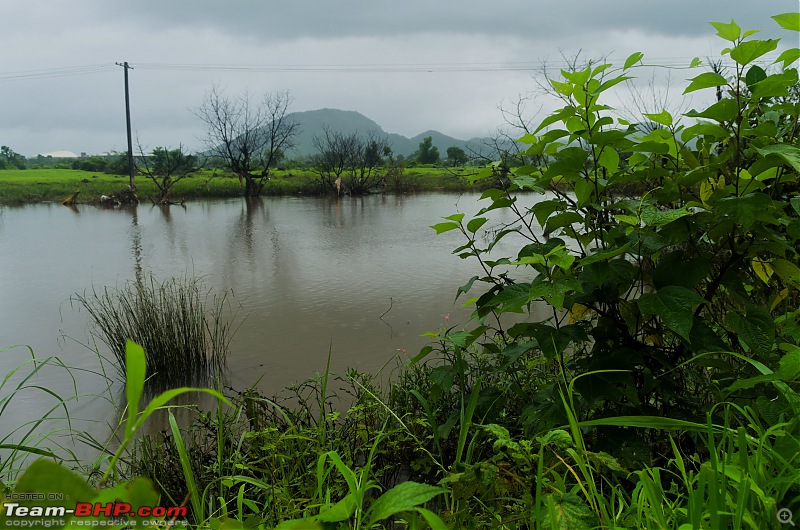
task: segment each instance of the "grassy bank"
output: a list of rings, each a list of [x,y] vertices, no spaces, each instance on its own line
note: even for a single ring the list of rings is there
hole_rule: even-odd
[[[76,199],[78,203],[98,203],[101,195],[107,195],[127,189],[129,178],[125,176],[66,169],[8,169],[0,171],[0,204],[17,204],[50,201],[60,202],[77,191],[81,192]],[[476,171],[472,168],[415,167],[406,169],[401,179],[387,182],[387,192],[458,191],[470,189],[466,176]],[[206,170],[198,174],[182,179],[174,185],[171,195],[174,200],[201,198],[239,197],[243,195],[243,187],[235,176],[221,171]],[[263,195],[317,194],[316,175],[308,170],[283,170],[275,172],[262,191]],[[141,200],[158,197],[158,189],[152,181],[142,176],[137,176],[136,183]]]

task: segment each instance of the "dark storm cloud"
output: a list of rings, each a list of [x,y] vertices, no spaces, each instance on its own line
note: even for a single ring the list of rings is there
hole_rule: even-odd
[[[560,37],[566,32],[577,35],[605,30],[639,30],[646,33],[693,36],[704,35],[709,31],[708,21],[745,20],[757,27],[766,27],[769,16],[782,8],[787,11],[798,8],[795,0],[773,1],[767,10],[762,2],[748,1],[725,2],[688,0],[657,1],[621,0],[610,2],[586,0],[576,1],[472,0],[452,1],[410,0],[391,2],[371,0],[302,2],[277,2],[242,0],[226,2],[207,0],[139,0],[135,2],[96,2],[95,13],[114,18],[136,20],[147,27],[212,27],[229,34],[266,41],[304,37],[319,38],[336,38],[346,36],[386,36],[443,31],[476,34],[513,36],[533,40]]]
[[[197,105],[210,86],[217,82],[232,94],[287,89],[295,98],[294,111],[331,107],[360,111],[389,131],[411,136],[432,128],[460,138],[487,135],[503,122],[496,106],[536,87],[532,79],[543,60],[558,68],[562,52],[568,58],[581,49],[585,58],[598,58],[611,53],[615,62],[638,50],[656,65],[681,68],[694,57],[714,57],[723,46],[707,22],[736,20],[745,28],[765,29],[763,36],[788,38],[768,16],[797,9],[797,0],[775,0],[767,5],[752,0],[710,1],[574,1],[470,0],[445,2],[436,0],[287,2],[243,0],[137,0],[129,2],[101,0],[29,0],[0,3],[4,24],[0,37],[0,48],[7,51],[0,66],[0,145],[11,145],[24,154],[58,150],[101,152],[124,145],[124,106],[121,69],[113,62],[128,61],[136,68],[131,75],[134,130],[146,145],[195,145],[205,131],[189,109]],[[97,72],[44,77],[30,71],[49,71],[91,64]],[[324,70],[332,65],[373,65],[373,71],[344,71]],[[301,71],[261,68],[257,65],[322,66]],[[691,74],[676,69],[671,81],[679,85]],[[416,71],[392,70],[395,65],[422,64]],[[480,68],[511,64],[522,65],[522,70]]]

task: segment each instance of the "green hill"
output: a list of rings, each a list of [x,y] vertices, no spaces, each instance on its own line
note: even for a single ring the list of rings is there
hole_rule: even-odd
[[[356,111],[349,111],[325,108],[316,110],[292,113],[289,117],[299,124],[299,133],[295,138],[295,147],[289,151],[289,157],[303,157],[317,153],[313,143],[314,136],[322,136],[325,126],[333,131],[338,131],[346,134],[357,133],[365,135],[374,132],[386,138],[395,155],[410,156],[417,150],[424,137],[431,136],[434,146],[438,147],[441,157],[445,158],[447,147],[456,146],[468,151],[467,144],[478,149],[483,139],[479,138],[468,140],[457,139],[433,130],[426,131],[410,138],[394,133],[388,133],[377,123]]]

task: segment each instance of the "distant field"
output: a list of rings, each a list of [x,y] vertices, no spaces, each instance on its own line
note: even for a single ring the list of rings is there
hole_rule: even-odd
[[[77,202],[89,203],[98,202],[101,195],[106,195],[127,189],[129,177],[77,170],[59,169],[30,169],[24,170],[8,169],[0,171],[0,204],[13,204],[52,201],[61,201],[79,191]],[[473,172],[474,168],[415,167],[406,169],[401,181],[389,181],[389,191],[412,191],[463,190],[471,188],[464,177]],[[232,197],[241,196],[243,192],[237,177],[207,170],[194,176],[183,179],[173,186],[172,199],[214,197]],[[289,195],[314,193],[315,174],[309,171],[285,171],[276,171],[263,190],[263,195]],[[158,190],[151,180],[142,176],[136,176],[136,183],[138,194],[142,200],[157,196]]]

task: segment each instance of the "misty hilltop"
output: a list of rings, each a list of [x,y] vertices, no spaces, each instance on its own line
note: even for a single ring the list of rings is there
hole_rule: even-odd
[[[289,157],[300,157],[316,154],[316,149],[313,142],[315,137],[322,136],[325,128],[347,134],[357,133],[363,135],[374,133],[386,138],[395,155],[402,155],[408,157],[418,150],[420,144],[426,136],[431,136],[433,145],[438,147],[440,154],[444,156],[448,147],[455,146],[467,150],[467,144],[474,149],[479,148],[484,139],[479,137],[467,140],[458,139],[433,130],[428,130],[410,138],[394,133],[387,133],[379,124],[358,112],[326,108],[322,109],[291,113],[287,117],[299,125],[299,132],[294,140],[295,146],[289,152]]]

